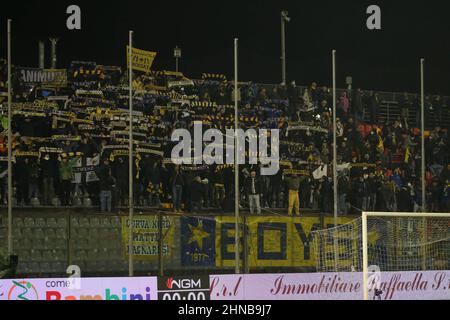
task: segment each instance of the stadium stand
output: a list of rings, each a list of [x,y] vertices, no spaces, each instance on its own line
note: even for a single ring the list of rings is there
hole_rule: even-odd
[[[128,203],[128,105],[127,74],[118,67],[105,67],[92,62],[75,61],[67,69],[67,79],[58,78],[56,83],[31,83],[22,77],[24,68],[15,67],[12,129],[14,162],[13,173],[15,210],[62,210],[65,215],[18,217],[14,219],[14,245],[20,252],[19,273],[64,273],[63,266],[72,263],[83,266],[88,270],[110,272],[127,269],[127,262],[123,258],[123,247],[115,245],[123,240],[122,219],[118,216]],[[362,210],[399,211],[420,211],[420,159],[419,102],[417,94],[377,92],[357,90],[338,90],[337,111],[339,120],[337,125],[339,176],[339,215],[357,214]],[[246,184],[255,170],[261,196],[260,206],[263,212],[272,211],[285,215],[288,207],[288,184],[293,175],[297,180],[301,211],[332,214],[333,194],[330,165],[332,158],[331,107],[333,103],[329,88],[312,83],[309,87],[270,85],[248,82],[240,84],[239,116],[242,128],[277,128],[281,130],[280,143],[281,170],[276,176],[260,176],[258,165],[241,166],[241,205],[245,213],[249,208],[249,191]],[[133,168],[136,209],[172,212],[174,167],[170,160],[171,143],[170,136],[175,128],[192,129],[193,121],[201,120],[206,128],[226,129],[234,124],[233,85],[224,75],[205,73],[200,80],[190,79],[180,73],[161,71],[148,74],[136,73],[133,84],[135,164]],[[446,211],[450,209],[450,171],[448,130],[450,123],[449,98],[433,94],[426,98],[426,128],[427,194],[430,211]],[[233,211],[234,183],[232,166],[183,165],[177,184],[181,185],[183,215],[209,212],[225,213]],[[0,202],[5,206],[7,199],[7,147],[6,96],[0,95]],[[156,270],[155,261],[136,261],[136,270]],[[6,229],[4,223],[0,227],[0,241],[6,240]],[[0,81],[0,91],[5,91],[4,81]],[[198,194],[200,206],[192,202]],[[195,183],[198,176],[202,183]]]

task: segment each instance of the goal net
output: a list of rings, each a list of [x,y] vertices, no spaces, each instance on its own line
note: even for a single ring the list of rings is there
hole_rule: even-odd
[[[362,272],[366,280],[369,266],[377,266],[378,271],[405,271],[450,270],[450,213],[423,213],[363,212],[362,216],[346,224],[327,229],[314,231],[312,235],[312,244],[317,272]]]

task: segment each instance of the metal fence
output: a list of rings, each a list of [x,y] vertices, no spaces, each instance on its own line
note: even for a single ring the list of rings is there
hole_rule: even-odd
[[[13,221],[13,241],[14,253],[19,255],[18,276],[52,277],[65,275],[67,267],[71,265],[79,266],[84,276],[128,276],[128,270],[128,231],[126,215],[108,215],[64,209],[50,212],[35,211],[23,212],[15,211]],[[175,215],[164,212],[144,212],[135,216],[133,232],[134,260],[134,275],[155,275],[185,273],[233,273],[235,268],[234,216],[217,214],[187,215]],[[241,222],[241,272],[306,272],[315,270],[313,255],[309,243],[312,231],[332,226],[333,220],[332,216],[317,214],[304,214],[300,217],[273,215],[243,215]],[[2,214],[0,218],[0,247],[6,247],[6,216]],[[347,223],[353,217],[341,217],[340,223]],[[160,217],[162,222],[160,229],[159,222]]]

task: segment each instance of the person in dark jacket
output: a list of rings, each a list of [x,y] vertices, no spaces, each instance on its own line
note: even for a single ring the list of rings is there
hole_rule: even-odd
[[[347,196],[349,192],[349,181],[347,175],[343,175],[338,178],[338,206],[339,214],[344,215],[348,214],[347,213]]]
[[[363,98],[362,91],[359,87],[355,92],[353,96],[352,105],[352,109],[356,123],[359,124],[363,119],[363,110],[364,112],[363,105]]]
[[[99,147],[99,146],[94,143],[89,137],[84,137],[78,146],[77,145],[76,151],[81,153],[86,157],[90,158],[94,156],[94,154],[98,153],[100,152]]]
[[[108,176],[111,169],[110,163],[108,158],[104,158],[102,162],[98,167],[96,170],[96,174],[97,176],[100,180],[104,177]]]
[[[283,206],[283,201],[282,197],[283,189],[283,183],[282,170],[279,170],[276,174],[269,177],[270,181],[271,189],[269,204],[270,204],[272,208],[279,208]]]
[[[380,188],[380,184],[379,180],[372,171],[367,180],[369,191],[370,192],[368,204],[368,210],[375,211],[377,202],[377,197],[378,189]]]
[[[118,190],[119,204],[123,206],[128,198],[129,186],[129,165],[128,161],[125,161],[123,157],[118,157],[116,161],[115,160],[113,164],[113,168],[114,176],[116,180],[116,186]]]
[[[100,203],[100,210],[102,213],[105,212],[111,212],[112,208],[112,193],[113,189],[115,186],[115,180],[113,176],[112,177],[111,169],[108,169],[108,171],[103,173],[103,175],[98,179],[100,179],[99,183],[100,195],[99,193]]]
[[[369,189],[366,178],[364,176],[360,176],[359,179],[356,180],[354,184],[353,190],[355,203],[355,207],[361,210],[367,210],[367,207],[368,199],[370,195]]]
[[[40,167],[36,160],[33,159],[33,160],[29,162],[29,192],[28,197],[29,199],[38,198],[40,194],[39,189],[39,188]]]
[[[17,183],[17,203],[20,205],[29,205],[29,182],[30,170],[29,159],[27,158],[21,159],[19,157],[14,167],[15,171],[15,175]]]
[[[376,92],[371,92],[371,94],[368,100],[368,105],[370,112],[370,118],[371,124],[377,124],[379,119],[379,115],[380,103],[378,95]]]
[[[201,210],[202,206],[203,192],[203,186],[202,181],[200,176],[196,176],[193,180],[190,185],[190,203],[191,201],[190,210],[192,211]]]
[[[179,165],[176,165],[173,173],[170,180],[170,183],[172,187],[172,192],[173,208],[174,212],[182,212],[181,209],[181,204],[182,196],[183,192],[184,180],[183,174]]]
[[[163,163],[162,164],[162,159],[159,159],[153,163],[150,171],[148,174],[148,183],[149,199],[150,205],[154,205],[159,207],[161,203],[160,194],[162,191],[162,185],[161,187],[163,173],[166,169]]]
[[[412,212],[413,210],[413,201],[411,195],[411,191],[407,185],[403,185],[399,190],[397,194],[397,208],[399,212]]]
[[[57,177],[58,172],[57,171],[57,164],[56,160],[51,158],[49,154],[46,154],[43,159],[40,160],[40,164],[42,179],[43,186],[42,199],[42,205],[52,205],[52,199],[54,195],[54,183]]]
[[[407,93],[405,92],[399,102],[400,108],[400,120],[404,128],[408,128],[409,113],[409,109],[411,109],[411,106],[412,104],[409,97]]]
[[[255,212],[255,208],[257,214],[261,214],[261,209],[260,198],[261,190],[262,188],[260,179],[256,176],[256,171],[251,171],[250,176],[246,179],[245,184],[245,188],[249,203],[250,210],[250,214],[254,214]]]
[[[324,177],[321,182],[319,186],[320,198],[320,208],[323,213],[331,213],[331,208],[332,208],[331,204],[333,200],[333,191],[332,182],[330,177]]]

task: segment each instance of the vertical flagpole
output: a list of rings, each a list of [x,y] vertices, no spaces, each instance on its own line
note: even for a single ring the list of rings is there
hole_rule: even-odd
[[[240,260],[239,227],[239,165],[238,161],[239,157],[238,132],[239,125],[238,110],[238,40],[236,37],[234,40],[234,72],[235,76],[234,83],[234,89],[235,111],[235,272],[237,275],[240,271]]]
[[[11,65],[11,19],[7,19],[7,47],[8,71],[7,69],[8,77],[8,252],[11,256],[13,252],[12,229],[12,177],[12,124],[11,126],[12,118],[12,94],[11,92],[12,88]]]
[[[132,58],[133,36],[133,31],[129,31],[129,53],[128,51],[129,63],[128,67],[129,69],[129,275],[131,278],[134,274],[133,257],[134,259],[133,244],[133,192],[133,113],[132,90]]]
[[[422,194],[422,211],[425,212],[427,211],[426,202],[426,185],[425,180],[426,182],[425,171],[425,131],[424,98],[424,61],[423,57],[420,61],[421,65],[421,172]]]
[[[285,85],[286,85],[286,64],[285,45],[285,16],[284,18],[283,13],[282,11],[281,18],[281,50],[282,70],[282,84]]]
[[[333,165],[333,176],[334,210],[334,227],[337,227],[338,223],[338,187],[337,164],[337,146],[336,129],[337,131],[336,122],[336,58],[336,50],[332,50],[332,64],[333,100]],[[334,240],[334,251],[335,271],[338,272],[338,252],[337,239],[335,235]]]
[[[332,50],[332,63],[333,71],[332,69],[333,83],[333,171],[334,193],[334,225],[337,226],[338,208],[338,197],[337,199],[338,194],[337,167],[337,153],[336,122],[336,66],[335,64],[336,50]]]

